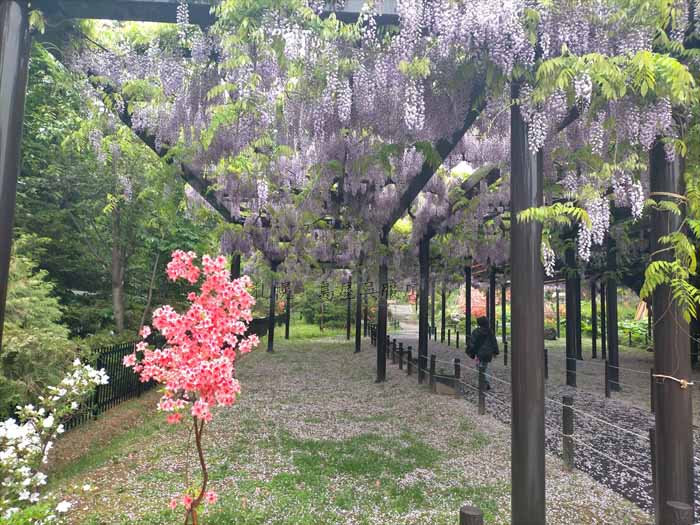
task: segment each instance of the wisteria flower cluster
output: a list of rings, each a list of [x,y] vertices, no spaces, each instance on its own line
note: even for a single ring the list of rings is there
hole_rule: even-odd
[[[170,507],[174,509],[181,503],[185,508],[188,522],[197,523],[197,508],[201,502],[215,503],[217,494],[207,490],[208,476],[202,448],[202,436],[205,424],[212,420],[212,406],[232,406],[240,392],[240,384],[234,377],[234,363],[237,355],[249,352],[259,344],[258,336],[247,333],[248,325],[252,319],[251,309],[256,302],[248,291],[253,284],[247,275],[231,281],[224,256],[213,258],[203,255],[200,266],[195,265],[196,253],[176,250],[167,266],[167,277],[173,281],[184,279],[192,285],[200,281],[200,293],[190,292],[187,297],[191,307],[185,313],[179,314],[169,305],[160,306],[153,314],[153,326],[167,339],[164,348],[153,350],[146,341],[138,342],[135,352],[124,358],[124,365],[133,368],[143,382],[154,380],[164,385],[164,393],[158,404],[158,409],[167,413],[167,422],[174,424],[180,422],[187,411],[191,417],[202,473],[202,484],[200,490],[188,491],[180,497],[171,500]],[[145,340],[151,333],[151,327],[143,326],[141,335]]]
[[[22,509],[39,502],[41,498],[40,489],[46,484],[47,476],[42,470],[56,437],[64,432],[64,421],[80,408],[80,404],[99,385],[107,384],[109,379],[104,369],[98,370],[76,359],[70,370],[57,386],[50,386],[45,394],[38,397],[38,407],[31,404],[17,407],[17,416],[0,423],[0,516],[8,520]],[[59,503],[55,510],[58,514],[66,512],[70,507],[70,502],[65,501]],[[46,521],[56,523],[57,517],[55,513],[50,512],[45,517]]]

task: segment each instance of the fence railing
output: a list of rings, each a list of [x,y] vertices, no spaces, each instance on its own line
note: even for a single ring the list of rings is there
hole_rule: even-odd
[[[141,382],[132,368],[128,368],[123,365],[123,358],[134,352],[137,342],[129,342],[102,348],[97,351],[98,355],[95,364],[96,369],[104,368],[109,378],[108,384],[97,386],[93,396],[82,404],[79,408],[64,424],[66,429],[74,428],[83,424],[109,409],[129,399],[140,396],[144,392],[155,386],[155,382],[151,381],[145,383]],[[154,344],[158,346],[160,342],[155,340]]]

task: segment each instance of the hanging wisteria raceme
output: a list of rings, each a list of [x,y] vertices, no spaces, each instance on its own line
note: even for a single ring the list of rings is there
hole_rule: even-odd
[[[284,260],[297,246],[317,245],[323,258],[325,235],[310,234],[319,219],[372,232],[367,238],[373,243],[407,189],[433,153],[427,147],[461,129],[485,77],[494,78],[480,105],[481,116],[450,155],[442,154],[447,171],[463,160],[476,167],[490,161],[508,168],[510,94],[508,76],[534,70],[538,60],[592,53],[608,56],[652,50],[654,19],[618,16],[619,5],[612,0],[539,3],[527,0],[398,0],[398,32],[378,27],[375,18],[382,5],[366,1],[356,26],[311,17],[304,6],[321,16],[326,2],[285,0],[256,11],[241,33],[241,19],[250,15],[236,2],[225,0],[216,9],[221,18],[209,33],[190,25],[186,2],[177,5],[179,44],[155,37],[148,46],[122,39],[110,53],[87,48],[73,59],[74,66],[110,81],[117,94],[111,98],[117,111],[129,111],[129,124],[139,133],[154,137],[156,149],[175,147],[186,164],[211,184],[208,190],[242,224],[241,233],[226,238],[226,249],[261,250],[268,260]],[[584,163],[569,166],[552,157],[554,151],[577,151],[588,148],[607,163],[620,143],[649,148],[657,135],[676,137],[668,99],[641,99],[631,91],[608,103],[595,99],[600,82],[593,72],[577,71],[568,87],[559,87],[540,100],[526,82],[519,101],[533,152],[544,149],[546,181],[556,183],[591,216],[590,245],[599,246],[610,224],[609,209],[600,201],[613,190],[616,206],[631,206],[635,218],[641,214],[645,185],[631,169],[607,179]],[[477,257],[484,261],[507,260],[501,215],[508,209],[508,181],[495,188],[482,188],[474,206],[449,214],[449,186],[426,187],[413,219],[417,237],[436,217],[463,232],[465,241],[482,244]],[[579,118],[562,133],[559,127],[575,107]],[[545,196],[546,203],[562,198],[559,192]],[[588,255],[585,242],[580,242],[580,256]],[[685,26],[674,21],[674,35]],[[582,189],[587,197],[578,202]]]

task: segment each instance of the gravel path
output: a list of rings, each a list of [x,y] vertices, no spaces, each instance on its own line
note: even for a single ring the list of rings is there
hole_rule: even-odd
[[[649,429],[654,427],[654,418],[649,409],[649,371],[645,372],[642,365],[651,359],[642,352],[621,353],[620,367],[621,392],[614,392],[611,399],[604,398],[603,363],[599,360],[577,361],[577,381],[579,388],[564,386],[566,356],[562,350],[552,348],[549,352],[549,378],[546,383],[545,404],[546,446],[549,451],[561,456],[562,446],[562,398],[566,395],[574,397],[575,422],[574,429],[576,467],[648,512],[653,512],[653,490],[651,476]],[[476,404],[478,377],[474,363],[465,355],[463,347],[458,349],[430,340],[428,354],[435,354],[438,361],[436,368],[439,374],[441,368],[450,376],[453,372],[453,359],[460,358],[463,379],[469,386],[462,386],[465,398]],[[502,344],[499,337],[502,354],[490,366],[492,388],[486,398],[487,412],[506,424],[510,424],[510,368],[503,365]],[[417,351],[417,330],[413,309],[398,305],[393,307],[393,314],[401,323],[401,331],[389,335],[413,349],[414,355]],[[696,450],[700,441],[696,432]],[[700,503],[700,498],[696,497],[696,508]],[[696,458],[696,470],[700,465]]]

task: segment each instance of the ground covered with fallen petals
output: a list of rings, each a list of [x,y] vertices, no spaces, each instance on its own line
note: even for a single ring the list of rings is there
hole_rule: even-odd
[[[203,524],[443,524],[456,525],[460,505],[473,504],[484,510],[487,524],[510,523],[510,428],[490,415],[478,416],[473,402],[435,394],[389,363],[387,383],[375,384],[375,354],[367,339],[362,354],[352,354],[352,346],[341,337],[306,341],[278,341],[275,355],[257,351],[240,362],[238,373],[244,392],[237,406],[218,412],[205,437],[211,471],[212,487],[221,496],[218,503],[206,511]],[[184,475],[196,476],[195,458],[189,453],[187,428],[167,426],[152,408],[158,395],[154,393],[116,408],[97,421],[68,433],[59,445],[51,489],[74,501],[73,522],[83,524],[180,524],[184,516],[166,509],[169,498],[185,490]],[[580,472],[568,473],[554,456],[547,458],[548,524],[650,524],[648,514]],[[110,418],[120,418],[123,429],[108,424]]]

